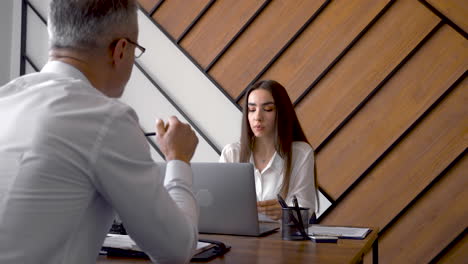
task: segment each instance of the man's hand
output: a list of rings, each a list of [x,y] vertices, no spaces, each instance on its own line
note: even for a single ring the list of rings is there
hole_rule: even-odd
[[[198,139],[196,135],[189,125],[181,122],[175,116],[171,116],[166,124],[159,118],[156,122],[156,133],[157,131],[156,140],[158,146],[164,155],[165,155],[166,161],[175,160],[180,160],[189,163],[195,151],[196,147],[198,143]]]
[[[257,209],[259,213],[262,213],[274,220],[278,220],[281,218],[282,212],[282,208],[279,203],[276,199],[271,199],[273,200],[268,200],[257,202]]]

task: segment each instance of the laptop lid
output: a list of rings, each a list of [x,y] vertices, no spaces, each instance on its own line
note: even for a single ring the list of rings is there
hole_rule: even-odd
[[[193,162],[191,165],[193,172],[193,190],[200,208],[199,224],[198,228],[200,233],[209,233],[239,235],[258,236],[277,229],[277,226],[269,224],[265,227],[259,225],[256,201],[256,196],[253,165],[249,163],[229,163],[207,162]]]

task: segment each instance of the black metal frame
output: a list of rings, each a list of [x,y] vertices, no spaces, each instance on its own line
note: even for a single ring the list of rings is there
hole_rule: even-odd
[[[30,64],[32,68],[37,72],[41,71],[40,70],[30,59],[29,57],[25,56],[24,59],[25,62],[28,62],[29,66]]]
[[[27,40],[27,29],[28,9],[29,7],[45,25],[47,25],[47,21],[38,11],[28,0],[22,0],[21,13],[21,36],[20,59],[20,75],[24,75],[26,72],[26,62],[28,62],[35,71],[40,71],[39,67],[32,61],[29,57],[26,52]]]
[[[24,75],[25,74],[26,58],[26,45],[27,25],[27,0],[22,0],[21,5],[21,31],[20,62],[20,75]]]
[[[34,4],[31,4],[28,0],[27,3],[28,5],[32,10],[45,25],[47,25],[47,19],[45,19],[33,5]]]
[[[372,246],[372,260],[373,264],[378,264],[379,261],[377,260],[379,259],[378,256],[378,251],[379,253],[378,247],[378,243],[379,235],[378,233],[377,237],[374,242]]]

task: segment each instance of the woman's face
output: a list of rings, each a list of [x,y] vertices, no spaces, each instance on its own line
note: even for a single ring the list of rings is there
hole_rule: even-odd
[[[270,92],[266,90],[262,89],[256,89],[249,94],[248,101],[248,118],[251,130],[256,137],[273,137],[275,133],[276,109],[275,103],[273,98]]]

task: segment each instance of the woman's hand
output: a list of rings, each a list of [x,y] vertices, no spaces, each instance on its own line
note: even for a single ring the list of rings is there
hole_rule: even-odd
[[[276,199],[271,199],[273,200],[268,200],[257,202],[257,208],[258,212],[264,214],[274,220],[279,220],[281,217],[282,212],[282,208],[279,203]]]

